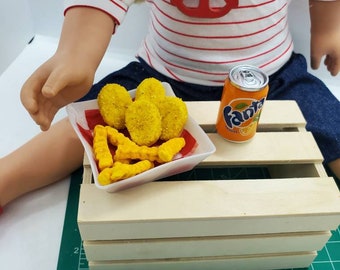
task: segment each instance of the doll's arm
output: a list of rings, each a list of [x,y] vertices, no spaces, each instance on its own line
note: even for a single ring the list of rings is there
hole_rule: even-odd
[[[311,34],[311,65],[313,69],[319,68],[321,60],[325,55],[324,65],[326,65],[328,70],[333,76],[337,75],[340,70],[340,0],[330,1],[324,1],[310,0]]]

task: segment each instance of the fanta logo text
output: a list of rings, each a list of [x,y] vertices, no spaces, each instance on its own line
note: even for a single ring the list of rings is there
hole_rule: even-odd
[[[241,126],[244,122],[255,116],[255,115],[263,106],[265,99],[265,98],[260,99],[262,100],[256,100],[252,101],[250,105],[245,107],[242,111],[238,110],[234,110],[230,105],[225,106],[223,110],[223,114],[226,125],[231,129],[236,126],[237,127]]]

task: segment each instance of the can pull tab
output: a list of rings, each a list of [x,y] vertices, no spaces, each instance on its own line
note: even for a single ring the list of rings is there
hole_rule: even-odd
[[[252,72],[248,70],[244,70],[240,71],[240,74],[244,82],[248,85],[253,85],[257,83],[256,79],[255,81],[255,77],[253,73],[254,72]]]

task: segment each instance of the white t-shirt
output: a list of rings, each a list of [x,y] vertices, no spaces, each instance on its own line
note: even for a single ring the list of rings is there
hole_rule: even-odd
[[[152,67],[165,75],[177,80],[206,85],[223,85],[228,72],[233,66],[241,64],[249,64],[261,67],[269,76],[285,64],[290,57],[293,50],[293,43],[288,27],[288,10],[289,0],[171,0],[146,0],[150,7],[150,19],[149,32],[137,53],[138,56],[142,58]],[[89,6],[101,9],[112,16],[118,25],[122,23],[129,6],[135,2],[132,0],[66,0],[65,11],[72,6]]]

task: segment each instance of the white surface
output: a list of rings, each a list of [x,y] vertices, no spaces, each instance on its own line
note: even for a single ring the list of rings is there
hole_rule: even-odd
[[[66,202],[68,191],[69,181],[65,180],[51,186],[29,194],[8,205],[5,212],[0,218],[0,253],[1,269],[9,269],[13,270],[22,269],[54,269],[57,261]],[[0,134],[0,156],[3,156],[16,148],[37,133],[39,130],[24,110],[19,101],[19,93],[21,85],[31,72],[34,69],[49,56],[54,48],[54,43],[48,42],[45,44],[37,44],[37,46],[28,46],[25,50],[0,77],[0,105],[1,109],[0,122],[2,125],[2,131]]]
[[[0,60],[0,75],[7,67],[24,48],[31,38],[36,34],[53,38],[59,38],[63,21],[63,0],[13,0],[9,1],[0,1]],[[109,52],[115,52],[118,50],[126,59],[126,55],[133,57],[142,39],[147,31],[147,26],[148,16],[147,9],[145,4],[138,4],[132,6],[122,25],[118,27],[109,47]],[[134,33],[131,35],[131,29],[134,29]]]
[[[56,268],[64,219],[69,183],[69,177],[61,182],[26,195],[7,206],[4,213],[0,218],[0,269],[16,270],[23,269],[31,270],[42,269],[47,270]],[[39,129],[31,119],[22,106],[19,99],[20,88],[26,79],[37,67],[51,56],[56,48],[57,40],[49,37],[37,36],[30,46],[29,44],[24,50],[0,77],[0,106],[1,110],[0,121],[2,126],[0,136],[0,157],[6,155],[38,133]],[[101,78],[111,70],[120,68],[132,58],[120,56],[114,57],[108,54],[98,70],[97,78]],[[56,120],[66,116],[64,109],[57,115]],[[114,61],[110,60],[115,57]]]
[[[30,9],[27,1],[17,0],[13,0],[9,1],[0,1],[0,41],[1,39],[0,48],[0,75],[7,67],[16,57],[22,50],[33,36],[34,34],[33,27],[33,23],[31,19]]]

